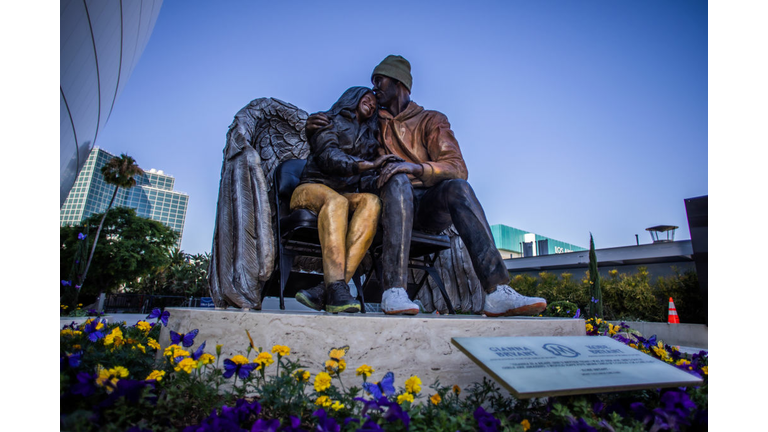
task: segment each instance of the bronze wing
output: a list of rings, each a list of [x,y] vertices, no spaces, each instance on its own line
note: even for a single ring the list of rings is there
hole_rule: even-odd
[[[309,149],[304,130],[308,113],[292,105],[274,98],[260,98],[252,101],[238,112],[228,130],[223,160],[209,272],[209,287],[216,307],[232,306],[242,308],[261,309],[261,292],[265,282],[270,278],[275,266],[275,241],[273,227],[273,204],[270,198],[274,170],[281,161],[292,159],[306,159]]]

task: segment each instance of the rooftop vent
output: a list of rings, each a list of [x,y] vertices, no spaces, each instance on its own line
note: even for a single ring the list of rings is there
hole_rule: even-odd
[[[678,229],[678,226],[664,225],[660,225],[647,228],[646,229],[650,234],[654,243],[670,242],[674,241],[675,230]]]

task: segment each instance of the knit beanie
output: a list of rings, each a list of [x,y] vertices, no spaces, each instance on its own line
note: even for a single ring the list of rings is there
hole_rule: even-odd
[[[378,65],[373,69],[372,76],[377,74],[395,79],[405,85],[409,92],[411,91],[412,81],[412,77],[410,72],[411,68],[410,64],[404,57],[397,55],[389,55]]]

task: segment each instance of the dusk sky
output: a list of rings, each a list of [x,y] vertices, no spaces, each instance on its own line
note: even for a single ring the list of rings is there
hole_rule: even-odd
[[[189,253],[210,252],[226,131],[237,111],[257,97],[276,97],[311,113],[328,109],[349,86],[370,86],[371,71],[387,54],[399,54],[411,61],[413,78],[412,100],[429,109],[439,110],[448,116],[469,168],[469,180],[484,207],[489,224],[504,224],[588,248],[590,231],[598,248],[634,245],[637,233],[642,245],[652,241],[645,228],[662,224],[680,226],[675,239],[690,239],[683,199],[708,195],[707,76],[707,2],[697,1],[646,1],[406,2],[390,1],[383,7],[361,2],[164,2],[151,38],[96,145],[114,154],[129,153],[143,169],[157,168],[176,177],[175,189],[190,194],[182,249]]]

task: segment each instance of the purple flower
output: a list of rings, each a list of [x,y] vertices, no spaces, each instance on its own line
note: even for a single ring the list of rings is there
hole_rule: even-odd
[[[262,419],[258,419],[253,425],[250,432],[276,432],[280,426],[280,422],[278,419],[268,420]]]
[[[598,432],[597,429],[589,425],[583,418],[579,418],[578,421],[575,419],[571,419],[571,424],[567,425],[563,430],[563,432]]]
[[[383,430],[376,422],[369,418],[362,426],[361,428],[358,428],[356,432],[383,432]]]
[[[79,233],[78,236],[78,240],[83,240],[88,236],[82,233]]]
[[[84,397],[88,397],[95,393],[97,388],[95,383],[96,375],[93,375],[86,372],[79,372],[76,377],[78,382],[72,385],[71,390],[72,394],[79,395]]]
[[[301,419],[295,416],[289,416],[289,424],[283,424],[280,430],[282,432],[306,432],[305,430],[300,428],[301,423]]]
[[[578,308],[574,317],[575,318],[579,318],[580,316],[580,307],[579,310]]]
[[[81,289],[81,285],[75,285],[75,289],[79,290]]]
[[[98,327],[101,319],[96,318],[89,323],[85,325],[84,332],[88,335],[88,339],[92,342],[95,342],[100,339],[104,337],[104,333],[99,330]]]
[[[481,432],[496,432],[500,429],[501,424],[500,420],[496,419],[493,415],[487,412],[480,406],[474,411],[474,416],[478,423],[478,427]]]
[[[71,354],[66,354],[61,357],[60,365],[62,370],[67,366],[72,367],[70,368],[75,368],[79,367],[82,356],[82,351]]]
[[[71,282],[66,280],[61,280],[61,284],[64,286],[71,286]]]
[[[224,368],[225,370],[223,374],[223,378],[231,378],[235,373],[242,379],[249,378],[250,374],[259,364],[255,363],[240,364],[236,363],[229,359],[224,359]]]
[[[158,318],[160,322],[162,322],[164,326],[167,326],[170,313],[167,311],[162,311],[158,308],[154,308],[151,312],[147,317],[149,319],[153,319]]]
[[[317,410],[311,415],[318,418],[318,422],[314,430],[317,432],[340,432],[340,427],[337,423],[333,418],[328,417],[326,411],[322,408]]]
[[[369,410],[375,410],[382,411],[382,407],[377,401],[371,400],[366,399],[361,397],[357,397],[353,400],[359,401],[363,403],[363,408],[361,411],[361,415],[366,415]],[[382,398],[387,401],[386,397]]]

